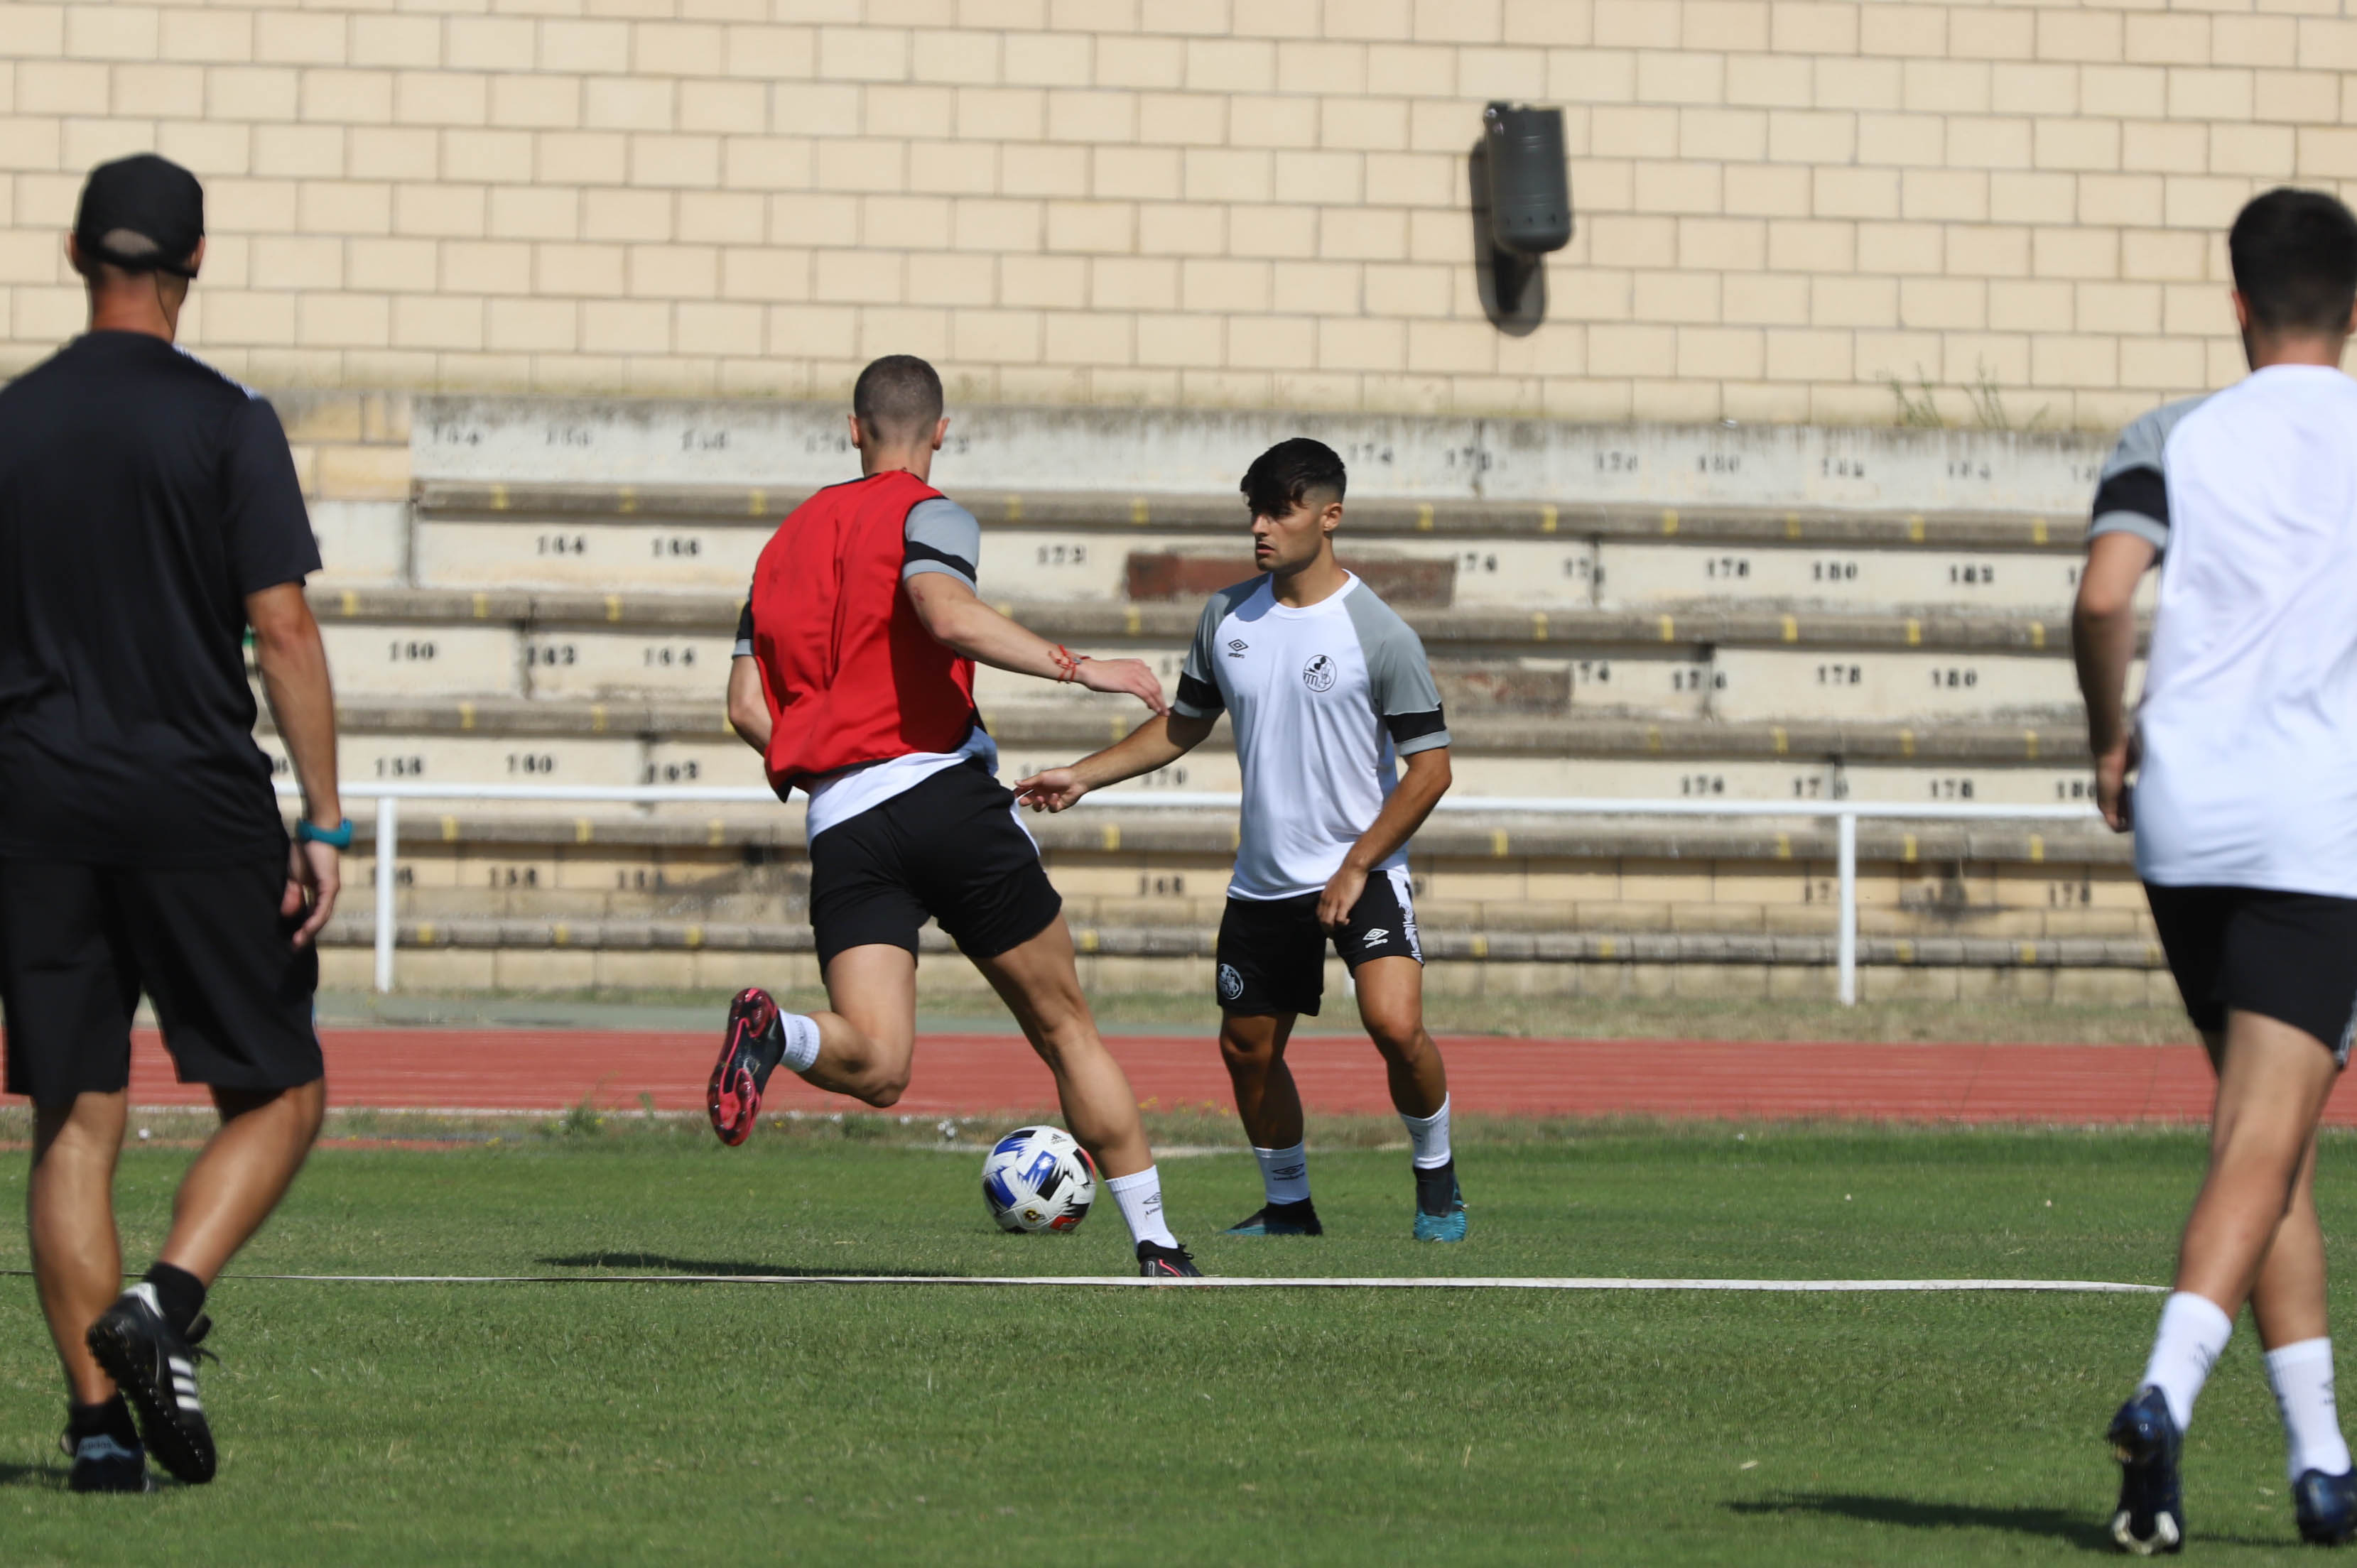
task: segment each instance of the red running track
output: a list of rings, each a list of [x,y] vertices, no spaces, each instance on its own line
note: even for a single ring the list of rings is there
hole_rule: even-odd
[[[2212,1080],[2198,1048],[2189,1046],[1910,1045],[1526,1040],[1483,1037],[1443,1040],[1458,1111],[1518,1116],[1637,1115],[1704,1119],[1852,1118],[1916,1122],[2132,1122],[2199,1121],[2208,1116]],[[662,1111],[699,1111],[719,1033],[365,1028],[325,1033],[331,1104],[381,1109],[551,1111],[589,1101],[601,1109],[635,1110],[646,1093]],[[1028,1112],[1053,1106],[1050,1079],[1018,1036],[939,1035],[920,1039],[913,1086],[895,1112],[920,1114]],[[1226,1079],[1209,1036],[1125,1036],[1108,1042],[1148,1108],[1232,1110]],[[1301,1038],[1287,1052],[1307,1106],[1326,1113],[1387,1113],[1391,1109],[1378,1057],[1363,1039]],[[143,1106],[203,1102],[202,1091],[177,1083],[155,1034],[142,1031],[135,1046],[132,1099]],[[820,1112],[860,1108],[782,1074],[772,1081],[766,1109]],[[2343,1082],[2327,1111],[2329,1123],[2357,1126],[2357,1092]]]

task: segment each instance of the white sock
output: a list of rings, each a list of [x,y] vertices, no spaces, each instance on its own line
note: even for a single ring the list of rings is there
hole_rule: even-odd
[[[1109,1177],[1106,1184],[1119,1206],[1135,1243],[1151,1242],[1168,1248],[1179,1245],[1163,1219],[1163,1202],[1157,1167],[1150,1165],[1144,1170],[1125,1176]]]
[[[1450,1099],[1445,1095],[1442,1106],[1430,1116],[1418,1118],[1401,1112],[1401,1119],[1411,1139],[1413,1164],[1416,1168],[1429,1170],[1449,1164],[1452,1157],[1450,1135]]]
[[[798,1075],[806,1072],[818,1059],[821,1047],[821,1034],[815,1020],[807,1015],[781,1012],[780,1016],[786,1042],[781,1063],[787,1069]]]
[[[1286,1149],[1270,1149],[1254,1146],[1253,1150],[1263,1176],[1266,1201],[1271,1204],[1288,1204],[1308,1201],[1310,1190],[1306,1164],[1306,1143],[1298,1143]]]
[[[2338,1421],[2330,1338],[2316,1337],[2278,1348],[2265,1356],[2267,1377],[2277,1402],[2287,1438],[2288,1478],[2295,1480],[2311,1468],[2330,1475],[2346,1474],[2352,1467],[2352,1456]]]
[[[2232,1336],[2233,1319],[2208,1298],[2181,1290],[2168,1296],[2142,1384],[2159,1387],[2180,1434],[2189,1429],[2191,1409],[2207,1378]]]

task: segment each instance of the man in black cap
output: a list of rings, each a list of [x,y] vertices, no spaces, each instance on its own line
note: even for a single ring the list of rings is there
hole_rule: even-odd
[[[181,308],[204,256],[202,188],[186,169],[147,155],[102,165],[89,177],[67,251],[89,294],[91,330],[0,392],[0,1004],[6,1015],[6,1090],[34,1102],[28,1219],[38,1291],[70,1385],[70,1484],[78,1490],[149,1490],[146,1453],[186,1482],[210,1480],[216,1457],[194,1379],[206,1287],[280,1201],[316,1138],[324,1105],[323,1059],[312,1022],[317,935],[332,910],[350,829],[339,804],[332,696],[324,650],[301,584],[320,564],[284,431],[269,403],[172,346]],[[144,1280],[124,1291],[111,1184],[125,1127],[131,1022],[142,992],[153,1001],[181,1079],[210,1085],[222,1123],[186,1174],[167,1238]],[[257,713],[241,644],[251,626],[262,682],[305,799],[292,846],[273,794],[271,764],[252,737]]]

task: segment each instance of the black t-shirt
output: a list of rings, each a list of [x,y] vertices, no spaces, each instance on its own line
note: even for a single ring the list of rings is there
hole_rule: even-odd
[[[91,332],[0,391],[0,857],[181,865],[233,863],[285,844],[267,759],[252,736],[257,711],[242,653],[247,594],[302,579],[321,564],[284,431],[268,402],[163,340],[142,333]]]

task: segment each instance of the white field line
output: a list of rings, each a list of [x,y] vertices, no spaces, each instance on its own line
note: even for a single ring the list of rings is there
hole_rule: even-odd
[[[1181,1284],[1198,1288],[1416,1289],[1595,1292],[1709,1292],[1804,1294],[1926,1293],[2023,1293],[2115,1294],[2166,1294],[2168,1286],[2113,1282],[1994,1279],[1851,1280],[1700,1279],[1587,1277],[1214,1277],[1180,1282],[1128,1276],[930,1276],[722,1274],[412,1275],[270,1273],[228,1275],[232,1279],[292,1283],[457,1285],[609,1283],[1052,1287],[1150,1287]]]

